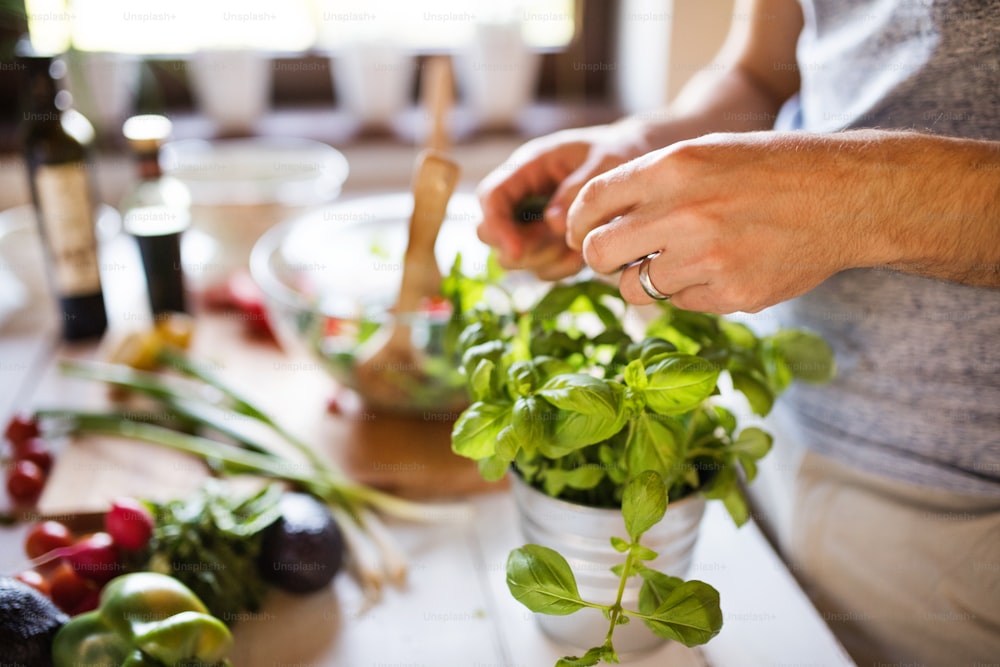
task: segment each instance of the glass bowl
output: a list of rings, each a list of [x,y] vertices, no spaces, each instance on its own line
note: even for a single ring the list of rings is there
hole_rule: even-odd
[[[170,142],[162,148],[161,159],[164,172],[184,184],[190,193],[192,226],[184,236],[184,268],[189,283],[195,290],[225,282],[233,271],[246,269],[251,248],[265,231],[291,217],[333,202],[338,196],[349,172],[347,160],[339,150],[320,142],[297,137],[257,137],[244,139],[200,140],[193,139]]]
[[[409,193],[367,197],[341,202],[298,216],[267,231],[255,245],[250,258],[251,275],[262,290],[270,323],[282,347],[294,354],[306,353],[319,361],[339,384],[355,391],[369,408],[398,413],[458,413],[468,402],[463,378],[458,374],[459,361],[449,351],[445,335],[452,319],[449,305],[431,299],[420,312],[393,313],[401,278],[412,199]],[[480,216],[478,203],[472,195],[458,194],[451,199],[435,248],[442,275],[448,275],[457,255],[461,252],[463,274],[482,275],[488,258],[488,247],[477,239],[475,228]],[[385,344],[393,325],[407,323],[416,361],[386,369],[401,398],[389,398],[359,380],[358,368]]]

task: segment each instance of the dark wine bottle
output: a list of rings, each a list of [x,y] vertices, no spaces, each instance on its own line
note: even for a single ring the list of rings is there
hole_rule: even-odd
[[[171,123],[166,117],[158,115],[142,115],[129,118],[123,126],[123,133],[136,159],[139,179],[123,199],[120,206],[123,218],[123,229],[136,239],[144,267],[151,310],[155,319],[169,312],[187,312],[187,307],[181,258],[181,236],[190,223],[190,195],[183,183],[162,173],[159,161],[160,148],[170,135]]]
[[[30,187],[44,249],[51,286],[59,304],[63,336],[67,341],[99,337],[107,329],[107,315],[101,282],[96,233],[96,209],[89,158],[89,145],[93,138],[93,129],[83,116],[69,108],[69,93],[60,89],[58,82],[65,73],[65,63],[55,55],[37,53],[25,39],[18,44],[17,55],[22,77],[23,116],[21,126],[23,149],[28,170]]]

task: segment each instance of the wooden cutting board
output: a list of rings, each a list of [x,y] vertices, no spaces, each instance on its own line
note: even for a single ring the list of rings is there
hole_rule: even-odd
[[[223,314],[200,314],[191,354],[264,409],[338,465],[350,478],[409,498],[444,499],[498,488],[482,480],[474,462],[454,455],[450,449],[450,433],[455,415],[403,417],[372,412],[359,403],[352,393],[338,388],[315,360],[288,356],[271,341],[248,338],[238,318]],[[197,458],[146,443],[92,436],[63,443],[37,509],[44,517],[103,511],[111,499],[124,495],[160,500],[189,495],[208,476],[206,468]],[[87,409],[111,408],[106,388],[96,383],[67,378],[58,373],[54,361],[39,386],[35,402],[38,407],[81,407]],[[93,357],[93,350],[63,350],[61,355]],[[341,409],[335,415],[327,409],[333,396]]]

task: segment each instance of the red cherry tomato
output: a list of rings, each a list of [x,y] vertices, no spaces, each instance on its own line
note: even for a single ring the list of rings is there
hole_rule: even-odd
[[[97,584],[82,577],[69,563],[64,561],[59,564],[50,578],[51,594],[52,600],[59,608],[68,613],[72,612],[92,590],[98,590]]]
[[[72,545],[75,539],[71,531],[63,524],[56,521],[45,521],[32,527],[27,534],[25,542],[25,553],[32,560],[48,553],[54,549],[68,547]]]
[[[39,437],[39,430],[37,421],[28,415],[22,414],[17,414],[12,417],[5,428],[4,435],[6,439],[14,445],[35,438]]]
[[[239,311],[246,330],[249,334],[266,338],[273,338],[262,293],[250,275],[245,272],[237,272],[231,276],[228,282],[232,304]]]
[[[40,592],[47,597],[51,597],[51,586],[48,580],[36,570],[26,570],[15,575],[15,578]]]
[[[36,499],[40,494],[44,486],[46,478],[45,472],[36,464],[28,460],[17,460],[13,465],[8,474],[6,487],[11,498],[17,501],[28,501]]]
[[[51,469],[53,461],[53,457],[48,444],[43,440],[39,438],[34,438],[22,442],[14,446],[14,456],[16,460],[27,460],[31,461],[37,465],[47,474]]]

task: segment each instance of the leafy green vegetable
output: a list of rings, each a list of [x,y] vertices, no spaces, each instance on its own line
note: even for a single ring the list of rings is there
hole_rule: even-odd
[[[568,614],[587,606],[600,609],[610,621],[605,642],[578,657],[564,657],[557,665],[567,667],[618,661],[612,642],[614,628],[636,617],[658,635],[692,645],[707,642],[723,625],[718,594],[709,584],[669,577],[646,566],[657,554],[639,543],[642,535],[663,518],[668,503],[696,493],[721,501],[737,526],[749,520],[749,509],[742,485],[756,478],[757,464],[771,449],[771,436],[755,426],[740,430],[734,413],[713,402],[724,374],[756,415],[768,415],[776,399],[795,380],[827,382],[836,372],[832,352],[823,339],[804,331],[782,330],[762,338],[745,325],[713,315],[680,310],[668,302],[658,302],[661,314],[649,322],[641,339],[635,340],[625,328],[627,308],[615,287],[594,280],[555,285],[530,308],[518,310],[511,298],[505,307],[470,305],[469,294],[482,294],[490,279],[469,283],[454,271],[444,287],[461,319],[452,323],[472,404],[459,418],[452,432],[453,451],[478,461],[484,477],[498,480],[511,466],[528,483],[552,496],[584,505],[622,509],[628,537],[610,536],[611,546],[626,559],[611,569],[620,579],[619,598],[611,604],[581,600],[570,567],[558,553],[533,544],[513,551],[508,562],[507,583],[514,596],[534,612]],[[626,580],[638,574],[643,580],[637,611],[621,608]]]
[[[255,611],[259,609],[267,588],[257,568],[262,532],[280,517],[279,501],[283,491],[279,485],[272,484],[251,495],[234,495],[231,489],[220,484],[208,484],[192,497],[160,504],[148,503],[154,515],[156,527],[147,549],[140,557],[143,563],[134,563],[140,568],[172,576],[188,586],[205,604],[212,614],[231,625],[244,611]]]
[[[573,613],[585,606],[580,597],[575,578],[566,560],[554,550],[534,544],[529,544],[510,552],[506,566],[508,587],[514,597],[532,611],[552,615],[565,615]]]
[[[756,464],[770,449],[770,436],[755,428],[739,433],[734,415],[712,403],[723,374],[728,374],[736,391],[744,395],[755,414],[767,415],[777,397],[793,379],[815,382],[828,380],[834,372],[832,351],[822,339],[805,331],[782,330],[759,338],[748,326],[713,315],[680,310],[668,303],[658,303],[662,313],[647,325],[644,337],[635,341],[625,330],[627,307],[614,287],[598,281],[556,284],[531,307],[518,311],[512,298],[500,305],[470,304],[471,295],[482,295],[499,276],[467,279],[455,270],[444,283],[445,292],[463,316],[452,321],[472,404],[459,418],[451,435],[454,452],[478,461],[486,477],[497,480],[511,464],[531,485],[569,501],[601,507],[620,507],[625,482],[648,470],[658,473],[666,485],[668,498],[676,500],[697,492],[722,500],[737,524],[749,517],[741,485],[756,477]]]

